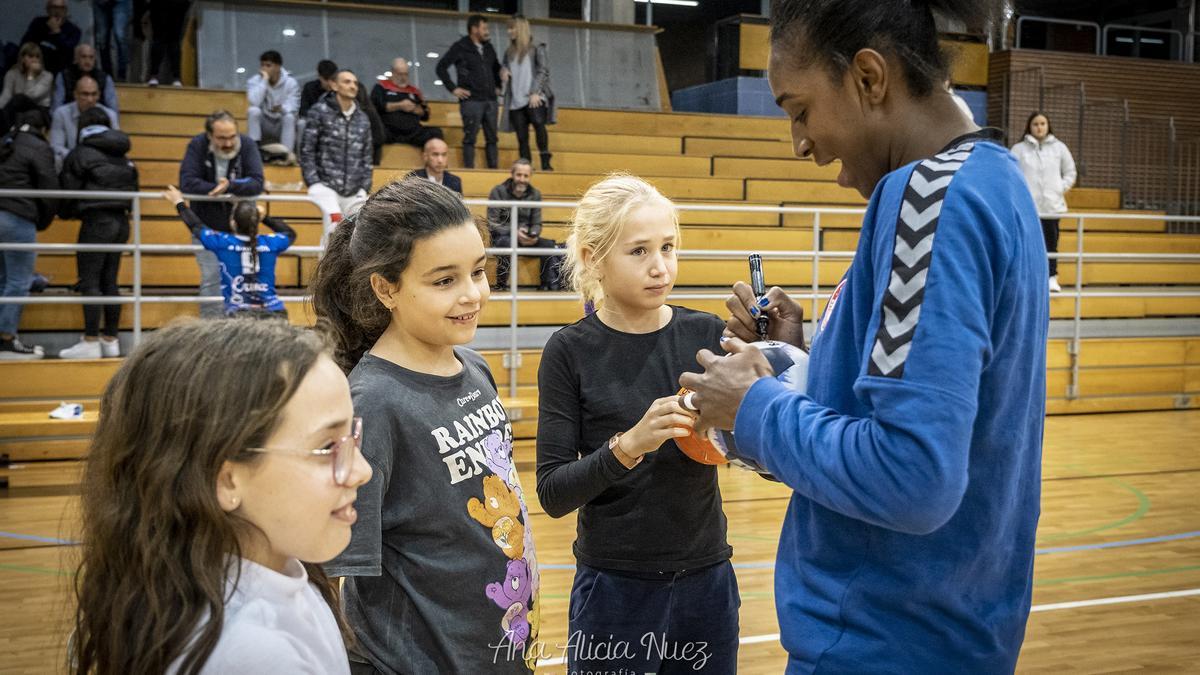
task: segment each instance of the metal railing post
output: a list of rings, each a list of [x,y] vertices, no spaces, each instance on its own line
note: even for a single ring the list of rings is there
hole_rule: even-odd
[[[518,391],[518,375],[520,367],[520,358],[517,331],[519,314],[518,309],[518,258],[517,253],[519,225],[518,221],[519,209],[515,205],[510,208],[510,240],[509,265],[510,315],[510,343],[508,368],[509,374],[509,397],[516,398]]]
[[[134,296],[133,315],[133,343],[135,347],[140,344],[142,328],[142,254],[141,250],[142,242],[141,199],[135,195],[132,201],[132,211],[134,249],[133,254],[133,292]]]
[[[812,302],[811,335],[815,337],[818,326],[819,290],[820,238],[821,234],[820,219],[821,213],[818,211],[813,214],[812,269]]]
[[[1079,380],[1081,341],[1082,289],[1085,218],[1081,216],[1077,218],[1076,232],[1077,236],[1076,247],[1073,324],[1073,337],[1069,347],[1071,368],[1070,382],[1066,393],[1068,400],[1074,400],[1079,397],[1080,385]]]

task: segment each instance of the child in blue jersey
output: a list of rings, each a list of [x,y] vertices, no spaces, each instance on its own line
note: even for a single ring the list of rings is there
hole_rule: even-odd
[[[679,272],[676,251],[681,236],[676,209],[657,189],[637,177],[617,174],[590,186],[573,214],[566,261],[573,286],[598,308],[581,320],[554,333],[543,350],[538,379],[537,489],[540,503],[552,518],[578,511],[577,537],[572,550],[578,563],[570,598],[566,652],[567,672],[737,673],[740,596],[732,567],[716,467],[696,462],[684,455],[673,439],[689,434],[694,419],[678,402],[677,381],[682,372],[699,370],[693,357],[700,348],[717,349],[725,323],[714,315],[666,303]]]
[[[356,413],[373,422],[364,428],[363,451],[375,474],[359,492],[357,520],[348,549],[325,567],[331,576],[344,577],[345,609],[359,642],[351,655],[352,673],[531,673],[542,648],[537,646],[540,606],[538,601],[539,571],[528,513],[512,455],[513,431],[485,359],[464,346],[475,337],[479,316],[490,295],[482,235],[458,193],[424,179],[414,178],[385,185],[333,231],[312,283],[313,306],[319,323],[335,337],[337,362],[348,372]]]
[[[984,2],[884,0],[779,0],[772,4],[770,85],[790,118],[797,155],[825,164],[840,159],[839,183],[870,198],[853,264],[829,299],[812,341],[806,394],[797,393],[775,380],[760,353],[741,342],[754,340],[755,317],[767,312],[773,337],[803,344],[801,307],[776,288],[759,303],[744,284],[736,285],[728,326],[731,357],[698,354],[706,373],[681,377],[681,384],[695,390],[701,426],[733,429],[740,450],[794,490],[776,560],[776,603],[789,672],[1010,673],[1015,669],[1031,601],[1034,543],[1039,511],[1048,306],[1045,255],[1038,216],[1018,166],[993,130],[979,130],[941,86],[947,71],[931,9],[971,26],[982,26],[993,15]]]
[[[182,195],[176,187],[169,185],[163,196],[175,206],[181,218],[201,244],[216,255],[221,267],[221,283],[225,316],[249,316],[255,318],[288,318],[284,303],[276,294],[275,271],[278,255],[293,245],[297,234],[282,218],[264,217],[253,201],[238,201],[231,212],[231,233],[220,232],[209,229],[184,202]],[[257,234],[260,220],[272,230],[273,234]],[[252,239],[257,243],[253,246],[249,245]]]

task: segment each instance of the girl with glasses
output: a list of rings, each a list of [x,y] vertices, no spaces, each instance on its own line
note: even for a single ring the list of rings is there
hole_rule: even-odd
[[[157,331],[130,356],[108,385],[82,480],[83,543],[75,588],[78,605],[70,651],[73,673],[172,673],[349,672],[343,637],[348,631],[338,609],[336,589],[318,564],[334,557],[349,544],[357,490],[372,474],[360,453],[361,421],[354,417],[348,384],[317,334],[281,322],[187,321]]]

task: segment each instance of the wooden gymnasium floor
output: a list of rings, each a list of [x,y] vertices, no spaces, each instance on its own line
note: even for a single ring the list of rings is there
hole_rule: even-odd
[[[1042,513],[1036,562],[1034,604],[1019,665],[1019,672],[1200,671],[1200,410],[1052,417],[1047,420]],[[0,673],[61,672],[72,550],[59,540],[77,537],[76,498],[70,494],[16,490],[0,500]],[[787,490],[736,470],[723,470],[721,481],[742,595],[740,672],[779,673],[786,661],[779,645],[772,592],[772,568],[776,539],[787,500]],[[531,501],[537,544],[542,563],[543,637],[549,646],[565,641],[574,517],[552,521]],[[532,487],[532,467],[525,466],[521,480]],[[549,663],[539,673],[562,672],[562,665]]]

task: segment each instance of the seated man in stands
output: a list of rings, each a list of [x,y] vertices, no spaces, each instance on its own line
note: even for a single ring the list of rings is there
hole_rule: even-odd
[[[336,224],[345,215],[351,215],[365,202],[372,183],[372,135],[370,121],[365,112],[358,107],[355,101],[359,86],[358,79],[352,71],[343,69],[336,72],[333,90],[325,94],[308,112],[300,152],[300,163],[304,180],[308,187],[308,194],[318,202]]]
[[[66,103],[73,102],[75,86],[80,77],[87,75],[96,81],[101,94],[101,101],[108,109],[119,110],[113,78],[98,65],[96,52],[92,45],[85,43],[77,45],[74,52],[74,62],[55,76],[51,109],[56,109]]]
[[[269,50],[260,55],[260,71],[247,82],[248,114],[248,136],[258,144],[260,151],[283,164],[294,164],[295,158],[298,113],[300,106],[300,85],[282,65],[282,58],[278,51]],[[277,150],[271,147],[276,144],[280,146]]]
[[[54,110],[51,128],[51,145],[55,154],[56,170],[61,171],[64,159],[76,145],[78,130],[78,122],[81,112],[97,106],[106,112],[111,123],[111,128],[119,129],[118,115],[116,111],[99,103],[100,91],[97,81],[85,73],[77,79],[73,88],[74,100],[60,106]]]
[[[512,166],[510,178],[493,188],[488,196],[490,201],[520,201],[539,202],[543,199],[540,191],[531,184],[532,166],[529,160],[523,158],[517,160]],[[541,208],[517,208],[517,229],[518,247],[543,248],[557,248],[558,244],[553,240],[541,237],[543,216]],[[511,223],[512,207],[488,207],[488,221],[492,247],[507,247],[511,245]],[[563,256],[540,256],[540,290],[561,290],[560,271],[563,260]],[[495,289],[500,290],[509,288],[508,274],[510,258],[508,254],[497,255]]]
[[[430,116],[430,110],[419,88],[409,84],[409,63],[403,58],[395,58],[392,65],[390,79],[377,81],[371,92],[371,102],[378,112],[385,128],[387,137],[386,143],[401,143],[423,148],[430,138],[444,138],[441,128],[433,126],[422,126],[421,122],[427,121]]]
[[[46,16],[34,17],[18,44],[33,43],[38,45],[42,51],[44,68],[52,73],[58,73],[66,67],[74,48],[80,41],[82,33],[80,28],[68,18],[68,0],[46,0]]]
[[[331,60],[323,59],[316,65],[317,79],[305,83],[301,89],[299,115],[299,123],[302,125],[311,107],[327,92],[332,90],[335,75],[338,70],[337,64]],[[302,136],[302,127],[298,134]]]
[[[425,144],[423,150],[423,158],[424,166],[411,174],[442,185],[462,195],[463,195],[462,179],[446,170],[448,162],[448,145],[440,138],[431,138]]]
[[[205,132],[191,139],[180,167],[179,184],[182,191],[187,194],[216,196],[225,194],[241,197],[252,197],[262,193],[264,186],[263,168],[257,146],[248,136],[239,134],[236,120],[229,111],[220,110],[213,113],[205,120]],[[231,202],[197,201],[191,206],[194,212],[207,228],[219,232],[230,232],[230,220],[233,206]],[[211,251],[202,250],[195,254],[201,271],[200,296],[221,296],[221,277],[219,260]],[[207,318],[218,318],[223,314],[221,303],[201,303],[200,316]],[[198,245],[200,240],[193,238],[193,243]]]

